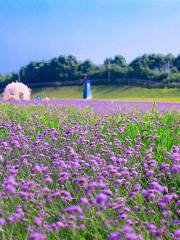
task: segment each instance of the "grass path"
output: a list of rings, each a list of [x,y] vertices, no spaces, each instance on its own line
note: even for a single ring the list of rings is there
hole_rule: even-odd
[[[110,99],[114,100],[133,101],[151,101],[180,102],[180,89],[149,89],[138,87],[131,87],[125,86],[121,87],[117,86],[93,86],[92,91],[93,89],[93,98],[96,99]],[[40,97],[46,96],[52,99],[81,99],[82,97],[82,87],[80,86],[74,86],[72,87],[62,87],[34,89],[32,92],[33,97],[38,96],[36,95],[42,96]]]

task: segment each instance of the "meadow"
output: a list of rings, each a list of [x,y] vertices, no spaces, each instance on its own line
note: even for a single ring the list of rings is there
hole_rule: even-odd
[[[93,99],[101,99],[99,100],[107,99],[111,100],[132,101],[151,101],[172,102],[180,102],[180,90],[179,88],[175,88],[153,89],[149,89],[141,87],[125,86],[107,86],[101,85],[103,86],[92,86],[93,94]],[[68,86],[64,87],[54,87],[44,88],[46,87],[41,88],[33,89],[33,97],[37,96],[38,95],[42,97],[42,98],[46,96],[50,98],[51,99],[82,99],[82,86]]]
[[[180,239],[180,232],[177,227],[180,223],[178,207],[180,203],[178,199],[179,190],[180,132],[180,104],[170,103],[148,103],[100,101],[67,100],[65,101],[32,101],[28,103],[8,103],[1,101],[0,106],[0,239],[5,240],[59,240],[140,240],[144,239],[153,240]]]

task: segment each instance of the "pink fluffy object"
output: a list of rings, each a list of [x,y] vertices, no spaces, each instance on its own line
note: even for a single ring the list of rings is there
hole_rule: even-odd
[[[32,89],[30,89],[24,84],[20,82],[13,82],[9,84],[8,84],[5,89],[3,93],[3,98],[6,100],[30,100],[31,90]]]

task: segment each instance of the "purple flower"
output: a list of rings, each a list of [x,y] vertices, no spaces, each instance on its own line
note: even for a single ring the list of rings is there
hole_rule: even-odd
[[[87,184],[87,178],[86,177],[80,177],[82,178],[77,178],[73,181],[78,185],[83,186]]]
[[[64,209],[63,208],[63,212],[66,212],[70,214],[82,214],[82,208],[80,206],[72,205],[68,207]]]
[[[164,170],[167,171],[170,167],[171,166],[167,163],[162,163],[160,168],[162,169],[160,170]]]
[[[139,206],[135,205],[137,206],[134,206],[134,210],[136,213],[139,209]]]
[[[175,163],[179,163],[180,161],[180,153],[173,153],[172,156],[172,161]]]
[[[136,234],[132,232],[133,233],[127,233],[126,235],[126,239],[129,240],[137,240],[138,239]]]
[[[36,233],[33,233],[29,236],[28,240],[45,240],[46,238],[45,234],[43,234],[35,232]]]
[[[37,216],[34,220],[34,224],[39,225],[43,224],[42,223],[42,219],[38,217]]]
[[[150,183],[151,188],[155,190],[156,190],[161,193],[164,192],[165,188],[162,186],[157,182],[154,181]]]
[[[59,176],[58,180],[61,181],[68,180],[70,176],[71,175],[67,172],[61,172],[59,175]]]
[[[83,204],[87,204],[88,203],[88,199],[84,197],[80,198],[80,203]]]
[[[171,169],[172,174],[177,173],[179,173],[180,171],[180,164],[173,164],[172,168]]]
[[[154,173],[154,171],[152,170],[148,170],[146,173],[146,177],[151,177]]]
[[[173,234],[173,238],[176,240],[179,240],[180,238],[180,229],[176,229],[178,230],[175,230]]]
[[[174,219],[173,222],[175,224],[180,225],[180,220],[178,219]]]
[[[133,232],[133,228],[129,225],[124,225],[121,230],[122,232],[126,234],[131,233]]]
[[[53,183],[53,179],[49,176],[47,176],[42,180],[46,183]]]
[[[14,195],[16,194],[16,189],[13,185],[9,184],[5,187],[5,190],[6,192],[11,194]]]
[[[156,212],[152,209],[147,211],[149,212],[148,213],[152,215],[156,214],[154,213]]]
[[[120,233],[116,232],[112,232],[109,237],[109,240],[118,240],[122,239]]]
[[[168,217],[172,215],[172,212],[170,211],[163,211],[162,213],[163,217]]]
[[[6,222],[4,218],[0,218],[0,226],[4,225]]]
[[[104,205],[107,199],[107,195],[106,195],[102,193],[101,193],[97,195],[96,196],[96,203],[102,205]]]

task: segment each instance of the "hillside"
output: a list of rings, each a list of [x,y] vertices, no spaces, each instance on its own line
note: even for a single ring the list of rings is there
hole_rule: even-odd
[[[92,91],[93,89],[93,98],[96,99],[111,99],[139,101],[165,101],[180,102],[180,89],[172,88],[174,89],[150,89],[138,87],[130,87],[126,86],[122,87],[116,86],[93,86]],[[78,86],[75,86],[71,87],[64,87],[48,88],[44,88],[34,89],[32,92],[32,96],[33,98],[38,95],[42,97],[46,96],[52,99],[81,99],[82,97],[82,87]]]

